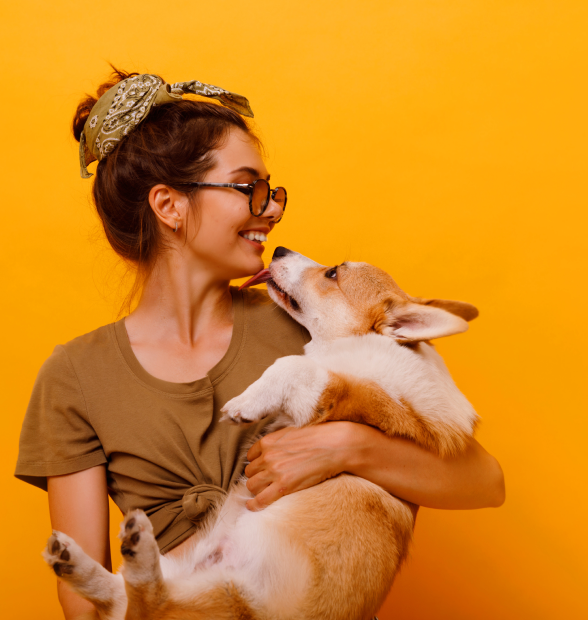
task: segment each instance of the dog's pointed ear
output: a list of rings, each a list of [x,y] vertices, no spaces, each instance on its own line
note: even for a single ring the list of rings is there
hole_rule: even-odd
[[[469,322],[479,316],[479,312],[477,308],[471,304],[464,302],[452,300],[415,298],[411,297],[412,302],[420,304],[439,308],[458,316]]]
[[[373,329],[378,333],[391,337],[400,342],[413,342],[424,341],[464,332],[468,329],[467,321],[456,314],[432,305],[417,303],[410,301],[399,302],[394,300],[386,300],[380,308]]]

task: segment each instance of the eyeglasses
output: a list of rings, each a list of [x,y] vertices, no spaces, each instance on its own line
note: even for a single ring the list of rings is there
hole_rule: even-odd
[[[282,219],[285,209],[287,201],[287,193],[285,187],[277,187],[271,191],[268,180],[262,179],[258,179],[251,184],[221,183],[193,182],[187,182],[179,184],[196,187],[231,188],[249,196],[249,209],[251,214],[256,217],[261,217],[266,210],[269,203],[270,199],[281,206],[282,214],[276,223]]]

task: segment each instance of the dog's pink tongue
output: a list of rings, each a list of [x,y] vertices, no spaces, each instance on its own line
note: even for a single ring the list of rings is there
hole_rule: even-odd
[[[239,290],[258,284],[264,283],[271,279],[271,275],[270,274],[269,269],[263,269],[254,276],[248,280],[239,287]]]

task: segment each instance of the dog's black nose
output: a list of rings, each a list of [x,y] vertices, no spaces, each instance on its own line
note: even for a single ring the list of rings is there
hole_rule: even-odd
[[[275,249],[272,258],[273,259],[279,258],[285,256],[290,253],[292,253],[292,251],[284,247],[280,246]]]

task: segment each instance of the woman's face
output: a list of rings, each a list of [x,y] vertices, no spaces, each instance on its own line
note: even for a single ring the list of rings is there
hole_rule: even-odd
[[[255,232],[267,237],[282,214],[281,207],[271,199],[262,217],[254,217],[249,210],[249,197],[233,188],[198,188],[194,213],[189,216],[186,236],[189,252],[200,266],[203,262],[215,279],[228,280],[253,275],[263,268],[262,255],[264,251],[263,241],[249,239],[244,236]],[[221,148],[215,151],[215,165],[202,181],[214,183],[232,183],[249,184],[260,178],[269,181],[270,176],[257,148],[245,132],[236,128],[230,131]]]

